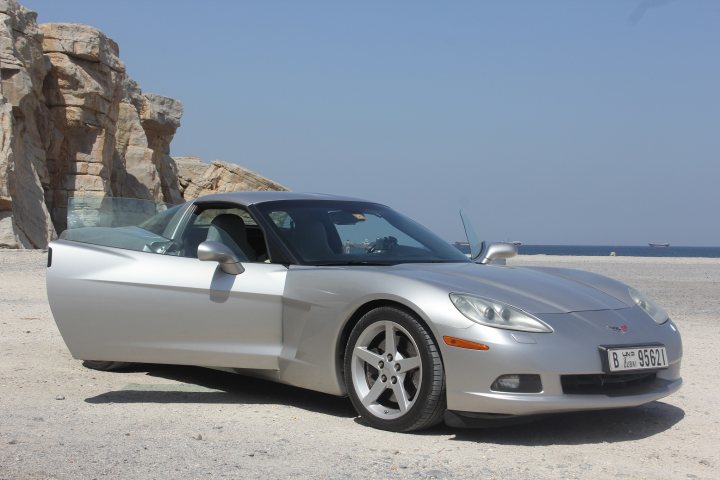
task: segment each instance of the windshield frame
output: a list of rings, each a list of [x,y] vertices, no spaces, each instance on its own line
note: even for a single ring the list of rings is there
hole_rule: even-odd
[[[321,266],[388,266],[407,263],[472,263],[465,255],[460,252],[450,243],[416,221],[387,206],[372,202],[349,200],[337,200],[333,199],[323,200],[307,199],[309,200],[281,200],[259,203],[251,206],[257,213],[257,221],[265,227],[267,234],[269,229],[294,259],[293,264]],[[345,258],[337,252],[327,258],[311,259],[301,253],[288,235],[280,229],[271,216],[272,212],[297,210],[308,212],[317,208],[332,210],[380,212],[380,217],[385,219],[389,224],[414,240],[432,253],[432,256],[422,257],[401,257],[377,254],[368,256],[367,252],[363,255],[353,255]]]

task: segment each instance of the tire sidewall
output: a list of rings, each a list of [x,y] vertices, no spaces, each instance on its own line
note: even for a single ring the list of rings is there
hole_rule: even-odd
[[[439,398],[429,398],[435,386],[435,369],[439,362],[439,368],[443,370],[442,361],[439,354],[439,350],[428,329],[411,315],[403,311],[390,307],[382,307],[366,313],[352,330],[344,354],[344,379],[348,394],[356,410],[366,423],[376,428],[399,432],[413,430],[420,427],[415,426],[428,409],[434,409],[436,405],[427,405],[429,399],[432,403],[444,401],[444,372],[441,377],[442,383],[442,392]],[[370,326],[380,321],[392,321],[403,327],[410,335],[417,346],[422,365],[422,378],[416,401],[407,413],[400,417],[392,420],[378,418],[363,405],[355,390],[352,377],[352,353],[361,334]],[[428,344],[428,340],[433,343],[438,354],[434,357]]]

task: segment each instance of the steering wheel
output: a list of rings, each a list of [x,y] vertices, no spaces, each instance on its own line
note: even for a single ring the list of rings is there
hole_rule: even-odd
[[[374,242],[368,248],[366,253],[379,253],[388,252],[392,250],[396,247],[398,243],[396,238],[392,236],[388,236],[379,239]]]

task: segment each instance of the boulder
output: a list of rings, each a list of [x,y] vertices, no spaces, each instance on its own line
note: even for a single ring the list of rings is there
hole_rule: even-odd
[[[286,187],[239,165],[216,160],[208,164],[204,163],[197,157],[175,157],[178,170],[178,178],[181,191],[186,200],[213,193],[223,193],[237,191],[288,191]]]

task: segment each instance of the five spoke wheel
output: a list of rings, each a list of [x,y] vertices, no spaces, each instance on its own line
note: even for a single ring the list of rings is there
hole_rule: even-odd
[[[365,315],[352,331],[345,353],[345,380],[352,401],[359,413],[374,426],[388,430],[407,431],[427,427],[438,422],[444,410],[444,378],[441,361],[436,345],[423,326],[414,317],[400,310],[385,307],[371,311]]]
[[[352,377],[354,386],[364,406],[378,417],[390,419],[399,417],[410,409],[416,400],[422,381],[422,369],[417,346],[411,335],[401,326],[391,321],[379,321],[363,331],[354,347],[352,357]]]

